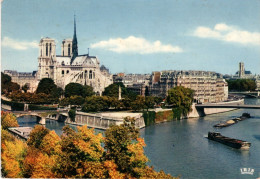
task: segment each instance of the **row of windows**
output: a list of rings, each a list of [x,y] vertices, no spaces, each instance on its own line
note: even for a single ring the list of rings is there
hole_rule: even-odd
[[[94,80],[95,76],[95,72],[91,72],[93,71],[91,69],[89,72],[89,79],[92,79],[93,78]],[[87,75],[88,71],[86,69],[85,71],[85,74],[84,75],[86,79]],[[62,74],[63,77],[65,73],[65,70],[62,70],[61,74]],[[83,72],[80,76],[81,80],[83,77]],[[66,72],[68,75],[69,71],[69,70],[67,70]]]
[[[52,44],[51,43],[47,44],[49,43],[46,43],[46,55],[47,57],[50,52],[51,55],[52,48]],[[42,48],[41,51],[41,57],[43,55],[42,52]],[[48,52],[49,49],[49,53]],[[48,49],[48,47],[49,47],[49,48]]]

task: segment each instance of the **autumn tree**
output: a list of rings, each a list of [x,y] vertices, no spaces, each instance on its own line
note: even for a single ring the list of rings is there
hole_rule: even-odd
[[[28,146],[31,146],[35,148],[40,148],[40,147],[42,143],[43,138],[50,132],[50,130],[41,125],[36,125],[32,131],[31,132],[29,136],[29,138],[27,142]]]
[[[22,163],[24,159],[27,148],[26,144],[20,140],[19,140],[12,135],[6,130],[2,129],[1,132],[1,161],[2,166],[1,173],[2,171],[2,176],[9,178],[22,178],[23,176]]]
[[[5,112],[2,111],[1,114],[1,125],[3,129],[8,129],[10,127],[19,127],[17,120],[14,114],[13,113]]]
[[[78,131],[77,133],[66,125],[63,129],[63,134],[61,138],[61,150],[62,152],[57,160],[57,165],[56,172],[60,174],[59,178],[60,177],[68,177],[91,178],[105,178],[104,173],[104,168],[101,162],[104,151],[103,147],[101,145],[103,138],[102,134],[95,135],[94,129],[88,129],[87,126],[77,127]]]
[[[138,139],[139,137],[139,130],[135,128],[134,123],[134,119],[130,118],[126,118],[125,121],[123,125],[110,127],[105,133],[106,138],[105,139],[105,149],[107,150],[106,157],[109,160],[111,160],[115,162],[118,167],[118,170],[123,173],[127,172],[128,173],[135,173],[133,169],[137,166],[133,163],[135,161],[130,157],[134,155],[132,151],[128,149],[131,148],[132,142],[133,141]]]

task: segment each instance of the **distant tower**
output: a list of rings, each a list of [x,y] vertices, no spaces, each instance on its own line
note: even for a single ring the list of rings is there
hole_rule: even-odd
[[[61,55],[63,56],[67,56],[71,57],[72,55],[72,39],[65,39],[62,41],[61,50]]]
[[[244,63],[242,62],[240,62],[239,65],[239,76],[240,78],[244,77],[245,73]]]
[[[119,86],[119,95],[118,100],[121,100],[122,99],[121,94],[122,93],[121,86]]]
[[[39,45],[39,51],[38,64],[39,62],[38,71],[38,75],[39,80],[43,78],[53,78],[54,74],[53,68],[52,68],[54,64],[54,59],[56,55],[56,49],[55,40],[47,37],[41,39]]]
[[[74,17],[74,33],[72,43],[72,56],[71,63],[72,63],[74,59],[78,56],[78,46],[77,42],[76,29],[76,25],[75,14]]]

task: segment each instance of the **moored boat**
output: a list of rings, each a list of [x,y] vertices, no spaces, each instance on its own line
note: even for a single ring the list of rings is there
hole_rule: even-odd
[[[249,149],[251,145],[251,143],[249,143],[249,142],[237,139],[235,139],[223,136],[218,132],[208,132],[208,139],[216,141],[229,146],[237,149]]]
[[[252,118],[251,117],[249,113],[243,113],[242,116],[229,120],[222,123],[217,124],[212,127],[220,128],[227,127],[236,123],[240,121],[242,121],[248,118]]]

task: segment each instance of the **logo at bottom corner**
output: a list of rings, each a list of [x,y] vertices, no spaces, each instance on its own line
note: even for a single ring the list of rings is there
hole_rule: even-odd
[[[253,175],[254,173],[254,169],[252,168],[240,168],[240,170],[241,174],[246,175],[246,174],[249,175]]]

